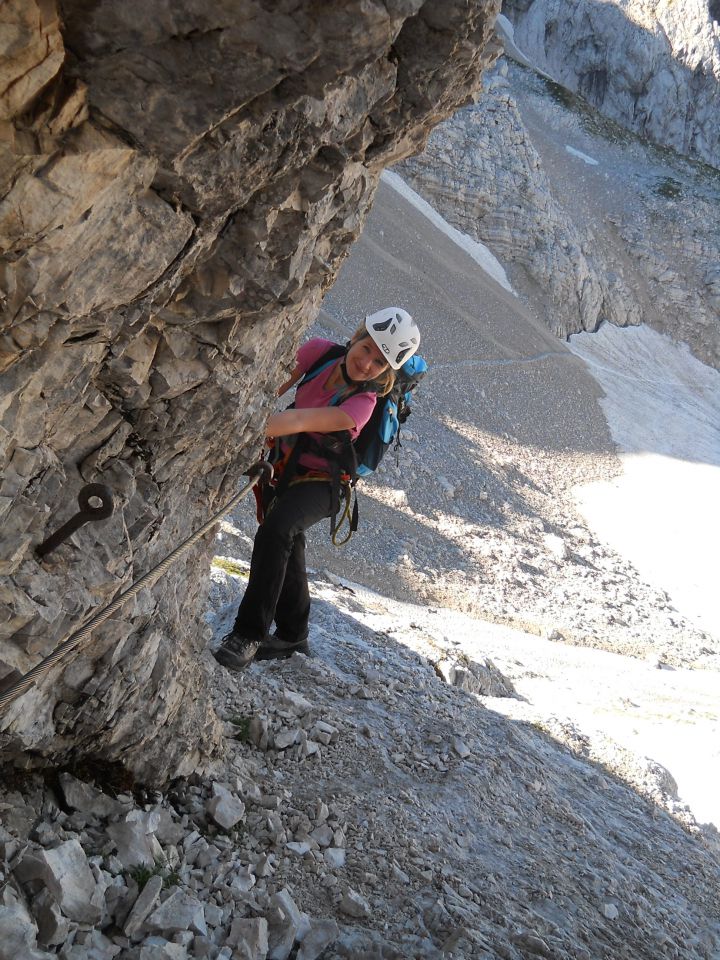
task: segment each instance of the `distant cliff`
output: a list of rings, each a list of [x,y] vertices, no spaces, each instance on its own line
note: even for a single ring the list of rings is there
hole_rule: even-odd
[[[457,228],[488,246],[507,268],[517,292],[525,295],[552,332],[564,337],[608,321],[621,326],[643,322],[690,346],[696,357],[720,369],[720,244],[717,232],[717,212],[720,201],[720,174],[712,168],[642,141],[552,81],[503,57],[487,76],[481,98],[436,128],[422,154],[398,165],[397,170]]]
[[[653,141],[720,168],[720,4],[715,0],[660,0],[534,0],[505,0],[503,11],[514,25],[516,42],[534,64],[570,90],[580,93],[588,102],[629,129]]]
[[[0,679],[26,672],[93,611],[147,570],[234,493],[257,448],[271,396],[295,347],[364,221],[383,167],[421,148],[432,126],[469,98],[495,49],[490,43],[497,0],[352,2],[303,4],[265,0],[183,0],[161,7],[139,1],[15,0],[4,6],[0,103],[6,135],[0,156],[2,267],[0,447],[2,453]],[[97,632],[93,642],[0,716],[4,755],[32,762],[90,755],[123,762],[135,775],[156,783],[193,768],[219,744],[217,720],[205,697],[206,679],[198,665],[205,641],[200,617],[212,544],[204,543]],[[32,548],[76,511],[77,489],[90,480],[109,484],[119,505],[111,519],[86,527],[40,564]]]

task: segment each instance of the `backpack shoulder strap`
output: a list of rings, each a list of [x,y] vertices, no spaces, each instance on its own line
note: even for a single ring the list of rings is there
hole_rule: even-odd
[[[334,362],[345,354],[346,348],[339,344],[333,344],[310,366],[296,386],[298,387],[308,382],[313,379]]]
[[[330,366],[338,359],[345,356],[348,347],[333,343],[312,365],[296,385],[297,389],[309,382]],[[346,389],[341,389],[337,391],[330,402],[330,406],[338,405],[354,395],[365,391],[365,385],[359,385]]]

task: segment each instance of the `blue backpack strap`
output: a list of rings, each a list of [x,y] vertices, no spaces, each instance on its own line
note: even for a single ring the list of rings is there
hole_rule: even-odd
[[[297,385],[298,387],[307,382],[313,379],[321,372],[346,353],[346,347],[339,344],[333,344],[311,365]]]
[[[313,366],[303,375],[302,379],[298,382],[297,387],[301,386],[315,378],[324,370],[330,367],[338,358],[334,357],[329,360],[320,364],[319,366]]]
[[[334,344],[314,362],[296,385],[296,390],[315,378],[339,359],[345,356],[348,348],[338,344]],[[343,388],[335,393],[328,405],[335,406],[357,393],[363,392],[363,385],[350,389]]]
[[[333,344],[313,363],[296,385],[297,389],[314,379],[321,373],[346,354],[346,348],[339,344]],[[345,397],[341,390],[332,397],[329,406],[338,405]]]

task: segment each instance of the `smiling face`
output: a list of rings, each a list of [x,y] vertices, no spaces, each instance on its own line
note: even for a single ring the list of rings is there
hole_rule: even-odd
[[[346,368],[348,377],[353,381],[362,382],[372,380],[382,374],[389,366],[380,349],[369,336],[365,336],[350,347],[346,356]]]

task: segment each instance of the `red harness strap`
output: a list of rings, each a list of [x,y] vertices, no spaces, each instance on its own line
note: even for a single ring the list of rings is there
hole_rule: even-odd
[[[291,486],[297,483],[309,481],[319,481],[332,482],[332,477],[329,472],[319,470],[303,469],[302,474],[294,476],[289,480],[287,486]],[[277,487],[281,481],[293,449],[289,448],[278,461],[273,462],[273,478],[268,482],[270,486]],[[257,483],[253,489],[256,505],[256,516],[258,524],[263,523],[265,516],[263,485]],[[350,484],[352,479],[349,473],[343,471],[340,476],[340,483],[345,484]]]

